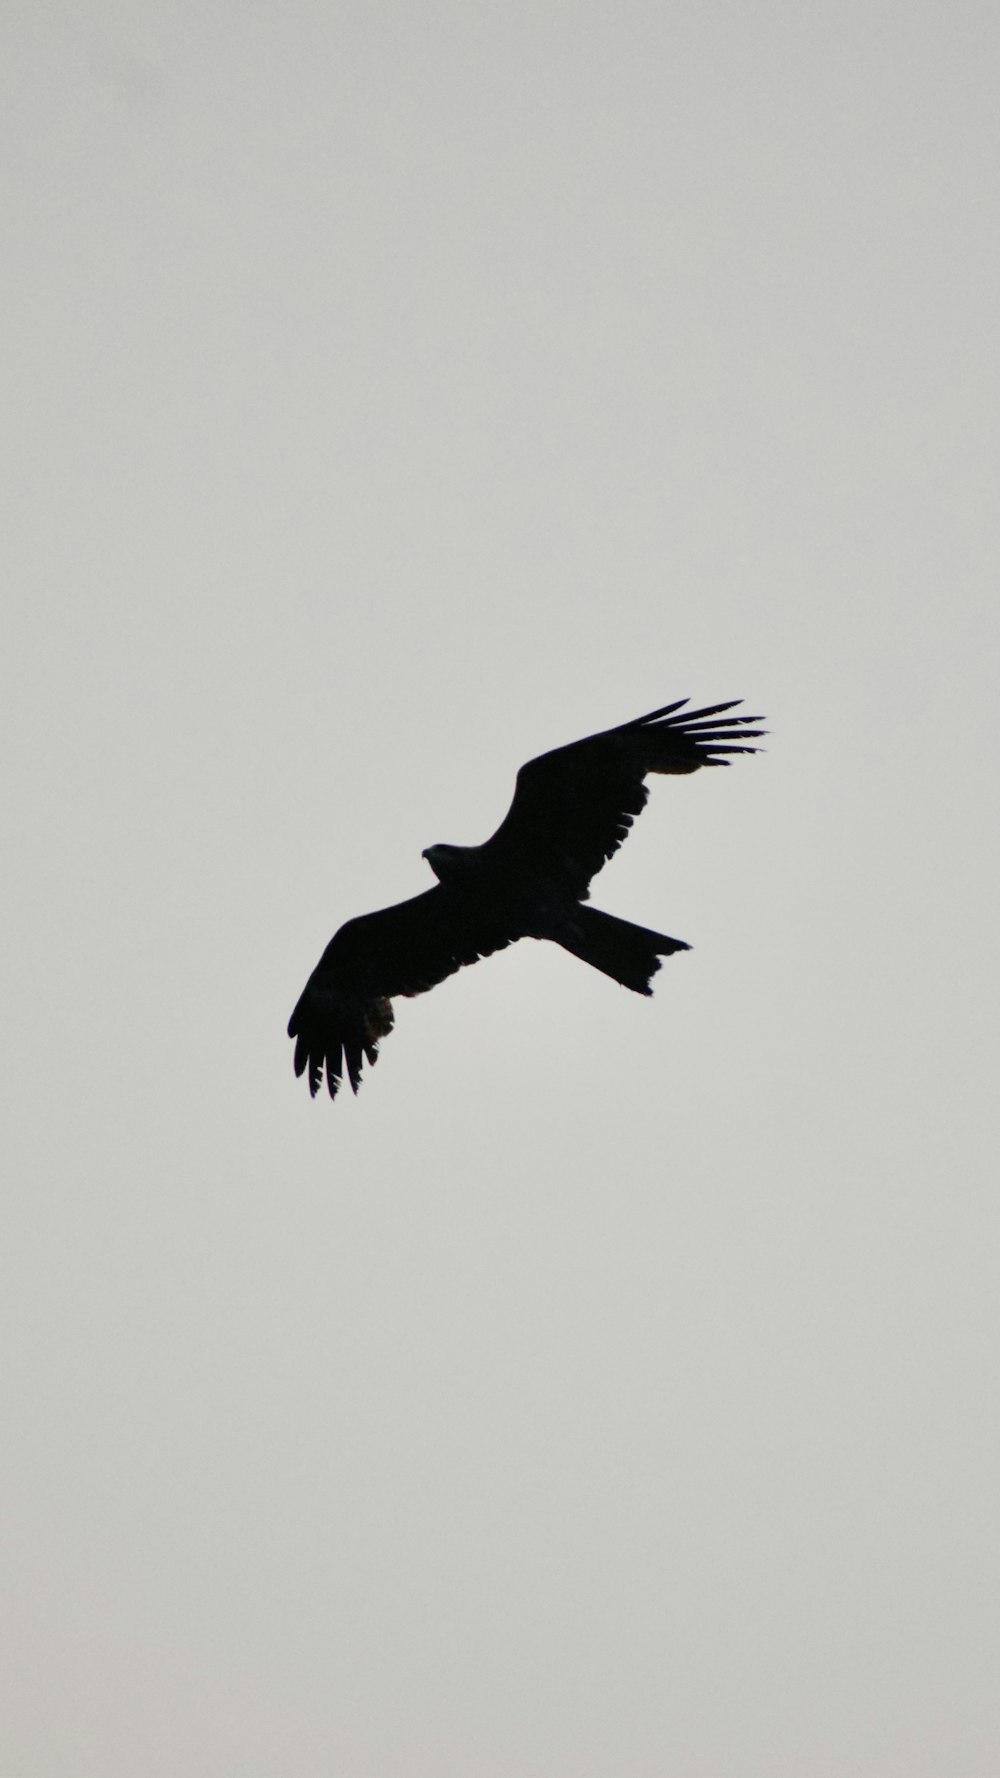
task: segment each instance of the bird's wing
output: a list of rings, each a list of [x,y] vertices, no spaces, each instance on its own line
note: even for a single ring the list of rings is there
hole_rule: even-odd
[[[623,725],[548,752],[526,763],[518,772],[513,802],[502,824],[483,849],[500,871],[547,881],[584,897],[591,878],[618,849],[648,798],[644,780],[648,773],[688,774],[704,766],[727,765],[732,755],[757,751],[747,743],[762,735],[758,717],[725,715],[742,701],[735,700],[689,712],[685,698]]]
[[[334,936],[309,979],[291,1017],[287,1033],[296,1039],[294,1064],[297,1076],[307,1072],[311,1094],[316,1095],[325,1074],[331,1098],[335,1096],[345,1069],[353,1090],[357,1093],[364,1056],[373,1065],[378,1055],[378,1041],[392,1028],[391,998],[423,993],[465,965],[508,945],[516,936],[470,910],[449,887],[439,884],[413,899],[348,921]]]

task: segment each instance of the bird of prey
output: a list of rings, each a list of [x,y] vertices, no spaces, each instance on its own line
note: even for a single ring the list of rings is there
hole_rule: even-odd
[[[431,845],[422,852],[438,881],[435,886],[405,902],[347,921],[330,941],[292,1013],[287,1032],[295,1040],[294,1073],[307,1075],[312,1096],[325,1079],[334,1098],[345,1074],[356,1094],[365,1058],[374,1065],[380,1042],[393,1028],[392,999],[425,993],[454,972],[525,937],[551,940],[632,991],[648,996],[661,957],[690,948],[686,943],[587,906],[590,881],[621,845],[647,800],[646,774],[689,774],[704,766],[728,765],[731,755],[756,752],[760,717],[729,714],[742,700],[733,700],[690,711],[684,698],[626,723],[545,753],[520,767],[510,808],[496,832],[482,846]]]

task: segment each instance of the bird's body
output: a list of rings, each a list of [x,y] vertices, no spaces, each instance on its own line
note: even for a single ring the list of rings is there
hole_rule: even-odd
[[[552,940],[631,990],[647,995],[661,956],[689,948],[685,943],[586,906],[590,881],[621,844],[647,799],[646,774],[688,774],[705,765],[728,765],[728,755],[757,751],[746,743],[761,736],[756,717],[727,715],[732,702],[678,715],[688,700],[681,700],[637,719],[540,756],[520,768],[511,809],[493,836],[478,848],[433,844],[424,853],[439,883],[409,901],[348,921],[332,938],[296,1005],[288,1029],[295,1042],[295,1074],[307,1072],[312,1095],[325,1079],[334,1097],[345,1072],[357,1092],[364,1057],[375,1063],[379,1040],[392,1029],[392,998],[422,994],[457,970],[524,937]]]

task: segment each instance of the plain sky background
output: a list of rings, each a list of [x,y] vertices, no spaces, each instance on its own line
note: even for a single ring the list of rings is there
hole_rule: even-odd
[[[6,1623],[0,1772],[30,1778],[992,1778],[1000,1769],[1000,1472],[997,1136],[998,212],[1000,25],[995,3],[486,2],[8,3],[2,19],[4,780],[2,1609]],[[485,839],[504,812],[522,759],[685,694],[766,712],[769,751],[728,771],[657,783],[632,841],[595,885],[594,902],[690,940],[643,1001],[554,948],[525,943],[408,1003],[358,1099],[309,1102],[283,1029],[309,969],[341,920],[427,887],[424,844]]]

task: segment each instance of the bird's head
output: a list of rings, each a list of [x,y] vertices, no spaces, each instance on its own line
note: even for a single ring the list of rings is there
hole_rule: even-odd
[[[440,882],[453,881],[463,875],[466,858],[469,849],[445,843],[437,843],[424,849],[422,855],[427,861]]]

